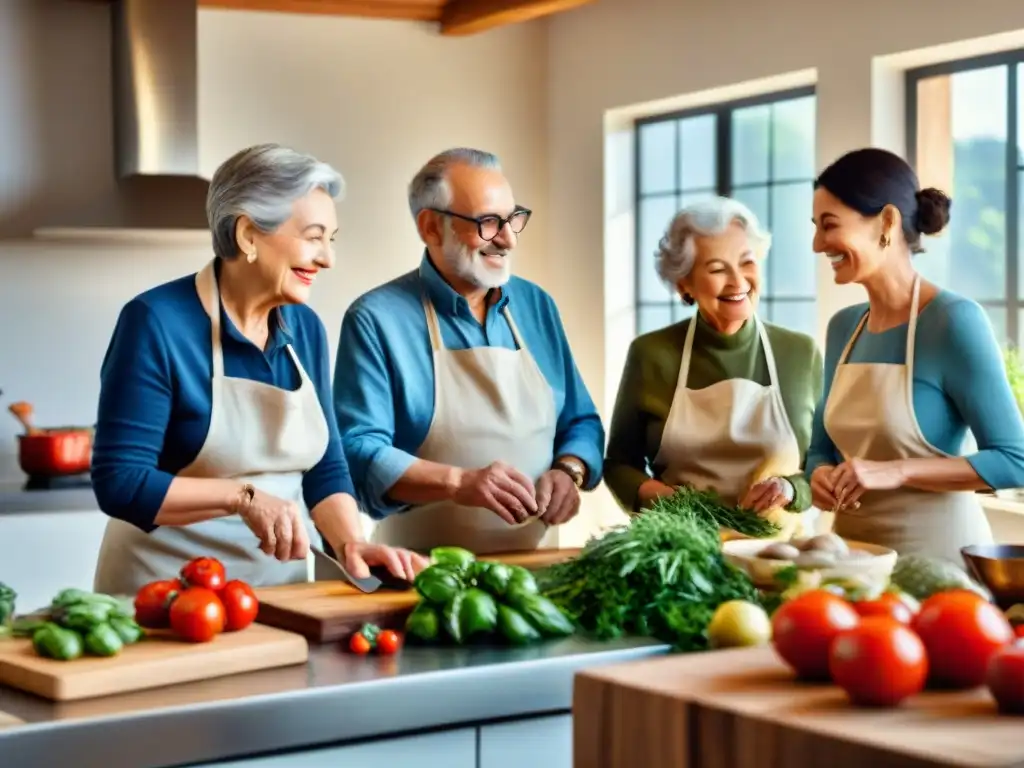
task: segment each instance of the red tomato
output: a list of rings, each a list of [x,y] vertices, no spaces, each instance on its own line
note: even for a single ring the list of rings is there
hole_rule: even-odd
[[[1007,714],[1024,714],[1024,645],[1014,644],[999,649],[992,656],[987,670],[986,684],[997,704],[1000,711]]]
[[[226,575],[224,566],[217,559],[210,557],[195,558],[184,565],[180,572],[181,580],[189,587],[202,587],[216,592],[223,588],[226,582]]]
[[[802,678],[810,680],[826,680],[829,674],[829,648],[834,638],[840,632],[857,626],[861,619],[851,605],[841,598],[823,590],[815,590],[804,593],[785,603],[777,609],[772,619],[773,645],[777,654]]]
[[[226,583],[223,588],[218,594],[226,613],[226,624],[225,631],[237,631],[245,628],[252,624],[257,615],[259,606],[258,600],[252,588],[246,583],[240,580],[233,580]]]
[[[995,652],[1013,641],[1014,632],[1004,615],[998,608],[976,594],[964,589],[935,594],[923,602],[920,613],[915,617],[912,626],[924,643],[928,653],[930,666],[929,683],[939,687],[962,689],[978,687],[984,683],[989,662]]]
[[[349,644],[350,649],[353,653],[361,655],[367,654],[371,649],[371,644],[363,634],[357,632],[351,636]]]
[[[1014,632],[1017,638],[1024,638],[1024,623],[1013,625]]]
[[[863,706],[890,707],[923,690],[927,679],[928,659],[925,647],[920,639],[905,623],[888,616],[867,616],[855,627],[837,635],[830,648],[829,663],[833,681],[844,690],[854,704]]]
[[[199,587],[187,588],[178,595],[171,605],[170,612],[170,626],[179,637],[190,642],[208,642],[223,631],[226,623],[226,611],[217,594],[211,590]]]
[[[177,593],[184,589],[180,581],[174,579],[155,581],[144,585],[137,594],[134,601],[135,615],[136,622],[141,626],[149,628],[165,628],[169,626],[169,611],[170,605]]]
[[[377,651],[384,655],[390,655],[396,653],[400,646],[401,642],[399,635],[394,630],[382,630],[377,638]]]
[[[907,603],[898,596],[891,593],[884,593],[877,598],[854,602],[853,607],[861,617],[872,617],[879,616],[891,618],[901,623],[909,625],[914,615]]]

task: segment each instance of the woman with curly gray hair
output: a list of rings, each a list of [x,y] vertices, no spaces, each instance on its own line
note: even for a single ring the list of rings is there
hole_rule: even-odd
[[[810,336],[762,322],[755,313],[760,286],[760,263],[771,243],[753,213],[739,201],[713,197],[686,207],[673,218],[656,254],[659,276],[697,310],[692,318],[636,338],[630,347],[610,427],[604,479],[625,511],[631,515],[680,486],[715,490],[726,500],[769,517],[782,527],[781,538],[808,532],[812,520],[803,513],[811,507],[809,486],[801,471],[810,436],[813,414],[822,389],[822,358]]]
[[[393,574],[411,579],[425,561],[410,552],[364,542],[349,472],[332,409],[328,343],[322,322],[306,303],[319,272],[334,266],[333,242],[338,229],[335,202],[344,187],[340,174],[323,162],[275,144],[248,147],[225,161],[212,177],[206,205],[215,258],[201,271],[153,288],[131,300],[122,310],[103,363],[92,472],[93,487],[101,509],[110,517],[96,568],[95,589],[110,594],[133,594],[147,582],[175,578],[187,560],[207,555],[220,561],[230,577],[257,586],[307,581],[312,575],[310,544],[317,530],[356,576],[368,576],[370,565],[386,565]]]

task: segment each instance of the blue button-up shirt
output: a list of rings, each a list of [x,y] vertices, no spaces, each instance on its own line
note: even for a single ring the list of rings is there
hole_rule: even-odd
[[[387,493],[415,461],[415,454],[427,436],[434,412],[434,377],[432,353],[422,301],[424,290],[436,309],[445,347],[456,350],[490,346],[515,349],[515,340],[501,310],[508,305],[525,344],[552,389],[557,417],[554,456],[574,455],[588,465],[588,489],[600,482],[605,434],[600,418],[576,366],[553,298],[535,284],[514,276],[502,290],[500,298],[489,307],[483,325],[475,318],[467,301],[444,280],[426,255],[418,268],[361,296],[347,310],[342,326],[334,377],[334,405],[358,501],[372,518],[381,519],[408,506],[389,499]]]
[[[150,532],[174,476],[195,459],[205,441],[211,416],[212,345],[210,320],[198,297],[194,274],[154,288],[133,299],[122,309],[101,369],[101,387],[92,466],[92,483],[100,508],[106,513]],[[329,442],[323,458],[303,476],[303,498],[310,510],[330,494],[354,492],[331,405],[329,348],[323,323],[309,306],[297,305],[280,307],[264,351],[244,337],[221,307],[221,331],[225,376],[260,382],[293,391],[300,385],[300,377],[285,346],[291,344],[316,389],[329,427]]]

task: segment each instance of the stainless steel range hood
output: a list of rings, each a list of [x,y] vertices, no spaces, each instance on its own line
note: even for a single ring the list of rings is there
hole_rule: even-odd
[[[117,222],[94,221],[84,212],[85,224],[37,229],[36,238],[48,239],[132,242],[137,240],[209,242],[205,212],[205,198],[209,183],[200,172],[198,93],[198,0],[112,0],[110,6],[111,24],[114,168],[117,184]]]

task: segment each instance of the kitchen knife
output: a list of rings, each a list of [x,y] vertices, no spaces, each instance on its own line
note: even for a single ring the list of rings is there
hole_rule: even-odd
[[[367,578],[358,579],[352,576],[342,564],[319,548],[312,546],[311,547],[316,559],[328,566],[340,575],[342,579],[351,584],[362,592],[367,594],[375,592],[382,585],[382,580],[371,573]]]

